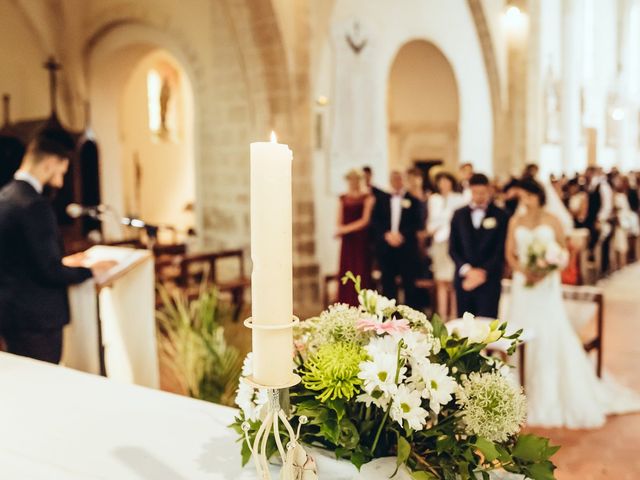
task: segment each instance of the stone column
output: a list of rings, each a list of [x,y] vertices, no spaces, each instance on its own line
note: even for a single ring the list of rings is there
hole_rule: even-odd
[[[578,46],[578,26],[579,18],[576,0],[562,0],[562,80],[561,101],[562,123],[562,171],[569,173],[575,171],[579,163],[577,158],[581,132],[580,85],[580,58]]]

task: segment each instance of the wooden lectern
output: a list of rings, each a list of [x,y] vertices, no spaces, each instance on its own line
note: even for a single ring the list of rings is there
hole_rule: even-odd
[[[159,388],[159,376],[155,320],[155,305],[154,266],[152,254],[146,250],[107,246],[95,246],[86,251],[85,267],[104,260],[114,260],[118,263],[103,277],[90,280],[69,289],[69,298],[72,322],[65,329],[62,365],[90,373],[103,375],[116,380],[154,388]]]

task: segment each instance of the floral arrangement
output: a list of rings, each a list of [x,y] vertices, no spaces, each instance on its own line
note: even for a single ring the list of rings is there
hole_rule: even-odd
[[[537,278],[543,278],[548,274],[558,269],[564,268],[567,264],[569,259],[568,252],[560,246],[557,242],[553,241],[545,242],[534,238],[527,246],[526,254],[523,259],[523,266],[529,274]],[[533,286],[533,283],[528,282],[526,286]]]
[[[520,332],[506,337],[506,324],[496,321],[485,329],[474,329],[468,337],[458,330],[449,335],[443,323],[435,316],[430,322],[424,314],[369,290],[361,290],[359,279],[348,273],[343,281],[353,280],[359,295],[359,307],[336,304],[316,317],[303,322],[295,333],[297,373],[302,377],[302,383],[290,390],[291,424],[301,429],[301,441],[335,452],[337,458],[348,459],[358,467],[376,458],[393,456],[397,458],[397,467],[408,471],[415,480],[489,479],[491,471],[498,469],[537,480],[553,480],[555,467],[549,458],[560,448],[549,445],[549,440],[532,435],[518,435],[526,417],[526,401],[521,388],[514,384],[507,366],[502,361],[483,355],[486,345],[503,337],[512,340],[510,354],[515,350]],[[242,437],[246,432],[253,440],[267,396],[255,390],[241,378],[237,401],[241,410],[233,426]],[[243,463],[250,459],[249,447],[242,441]],[[250,357],[245,363],[244,375],[251,374]],[[268,453],[276,453],[275,442],[270,438]]]

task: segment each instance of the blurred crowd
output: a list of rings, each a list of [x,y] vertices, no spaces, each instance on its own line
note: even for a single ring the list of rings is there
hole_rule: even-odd
[[[485,176],[476,173],[469,162],[460,166],[457,172],[449,171],[438,165],[425,169],[414,167],[405,172],[391,171],[388,188],[374,184],[372,168],[352,169],[346,174],[347,192],[340,196],[336,234],[342,241],[339,277],[350,271],[361,276],[364,288],[374,287],[382,290],[387,297],[397,297],[398,286],[402,286],[406,303],[417,308],[434,307],[446,318],[456,317],[456,298],[452,284],[455,273],[454,264],[449,254],[449,239],[454,211],[472,204],[470,180]],[[599,262],[598,270],[606,274],[610,268],[610,259],[613,254],[618,267],[625,264],[640,232],[639,212],[640,206],[640,172],[623,173],[614,168],[605,173],[601,167],[588,167],[584,172],[571,176],[565,175],[540,178],[537,165],[529,164],[520,175],[501,180],[488,179],[494,204],[511,217],[523,209],[520,199],[522,182],[532,178],[544,186],[549,200],[546,208],[561,219],[568,236],[577,231],[583,232],[590,262]],[[563,274],[563,282],[576,284],[581,281],[576,254],[572,252],[571,262]],[[357,301],[351,288],[340,284],[338,301],[352,304]],[[432,285],[435,291],[435,299],[420,289],[420,285]]]

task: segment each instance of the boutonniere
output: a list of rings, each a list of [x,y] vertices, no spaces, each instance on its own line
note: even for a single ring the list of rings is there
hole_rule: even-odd
[[[496,218],[494,217],[488,217],[483,220],[482,224],[483,228],[488,230],[496,228],[497,224]]]
[[[407,198],[403,199],[401,204],[402,206],[402,208],[406,209],[410,208],[412,203],[410,199],[405,199]]]

